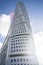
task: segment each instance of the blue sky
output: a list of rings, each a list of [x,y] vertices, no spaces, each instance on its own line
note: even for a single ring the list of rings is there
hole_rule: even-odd
[[[10,23],[9,25],[10,19],[10,14],[14,12],[16,5],[17,2],[19,1],[23,1],[26,7],[29,17],[32,29],[32,32],[33,34],[36,47],[37,56],[39,61],[41,65],[43,64],[43,60],[42,62],[43,58],[43,0],[0,0],[0,43],[2,44],[6,36],[7,32],[7,31],[9,28]],[[38,51],[39,51],[39,52],[38,53]],[[39,56],[39,54],[40,54],[40,55]]]

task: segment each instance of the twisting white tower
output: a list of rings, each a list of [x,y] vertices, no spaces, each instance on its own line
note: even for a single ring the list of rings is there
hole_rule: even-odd
[[[10,28],[7,36],[3,45],[2,51],[3,53],[3,49],[5,50],[4,53],[4,57],[5,57],[2,63],[2,65],[38,65],[38,63],[35,55],[34,44],[32,36],[32,33],[30,23],[27,12],[26,11],[25,7],[23,3],[24,2],[18,2],[16,6],[15,13],[13,17],[13,20],[12,20]],[[3,60],[3,55],[1,52],[2,58]],[[4,49],[4,48],[5,48],[6,49]]]

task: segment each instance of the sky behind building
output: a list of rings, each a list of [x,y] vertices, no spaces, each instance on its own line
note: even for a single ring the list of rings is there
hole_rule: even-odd
[[[7,34],[9,28],[10,22],[14,12],[16,4],[18,1],[23,1],[26,7],[29,17],[32,29],[32,32],[33,34],[36,47],[36,50],[39,62],[41,63],[39,64],[43,64],[43,0],[0,0],[0,46],[1,46]],[[36,43],[36,41],[37,41],[37,42]]]

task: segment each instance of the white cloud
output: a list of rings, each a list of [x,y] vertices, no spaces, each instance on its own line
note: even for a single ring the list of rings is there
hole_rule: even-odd
[[[38,32],[40,33],[33,34],[35,44],[36,52],[38,59],[38,60],[40,64],[41,65],[43,65],[43,32]]]
[[[11,16],[4,14],[3,13],[0,17],[0,33],[4,36],[6,36],[10,25],[10,20],[11,22],[10,17]]]

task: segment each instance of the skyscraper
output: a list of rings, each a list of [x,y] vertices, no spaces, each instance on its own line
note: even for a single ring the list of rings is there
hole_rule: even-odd
[[[35,49],[34,45],[34,41],[33,40],[31,27],[30,22],[28,16],[28,12],[27,14],[26,9],[23,2],[18,2],[16,5],[15,12],[13,18],[11,22],[10,28],[7,35],[2,47],[1,52],[1,58],[2,56],[1,61],[1,65],[38,65],[37,59],[35,54],[35,50],[33,49]]]

